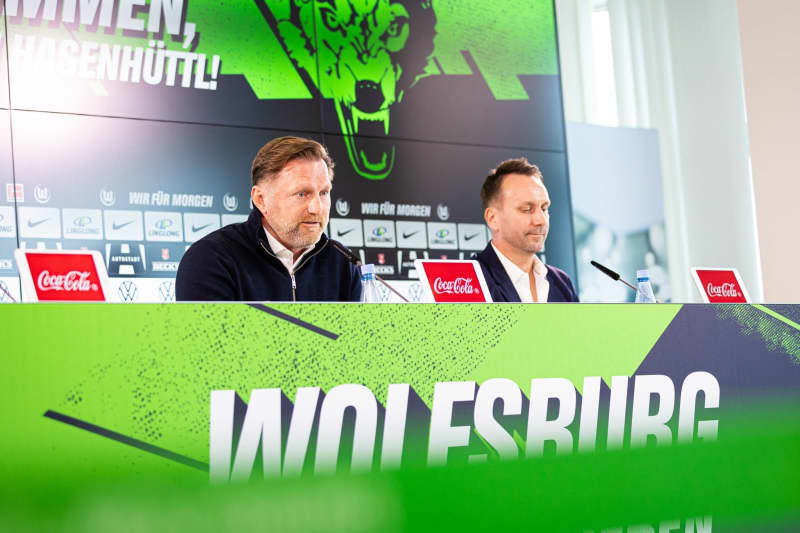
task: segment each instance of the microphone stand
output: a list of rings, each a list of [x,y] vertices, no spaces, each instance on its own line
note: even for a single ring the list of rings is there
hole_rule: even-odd
[[[638,288],[634,286],[621,277],[620,274],[591,259],[590,264],[608,276],[615,281],[619,281],[626,285],[633,290],[638,293]],[[658,300],[655,300],[656,303],[659,303]]]
[[[624,279],[620,277],[619,280],[620,281],[624,284],[631,288],[633,290],[638,292],[638,288],[634,286],[630,283],[628,282]]]
[[[330,241],[336,250],[346,257],[351,263],[357,266],[361,266],[362,264],[361,260],[354,252],[337,241],[330,239]],[[375,279],[381,283],[406,303],[410,303],[408,299],[406,298],[389,284],[389,283],[375,273]]]
[[[17,303],[16,301],[6,288],[4,283],[0,283],[0,290],[10,299],[12,303]]]
[[[376,274],[375,279],[380,282],[400,298],[406,303],[410,303],[408,299],[406,298],[400,293],[395,289],[387,282],[382,278]]]

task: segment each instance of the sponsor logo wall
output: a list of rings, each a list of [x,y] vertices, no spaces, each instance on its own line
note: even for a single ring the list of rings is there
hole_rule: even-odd
[[[554,9],[551,0],[536,0],[521,8],[516,2],[380,2],[355,8],[350,14],[322,3],[289,1],[259,0],[215,4],[190,0],[158,4],[161,10],[118,5],[114,16],[86,12],[92,6],[79,3],[73,9],[24,9],[25,2],[10,4],[6,13],[9,62],[4,69],[10,89],[11,117],[0,141],[10,151],[9,132],[14,132],[14,166],[0,161],[4,187],[0,205],[0,274],[12,248],[97,249],[106,261],[117,301],[166,301],[175,291],[162,285],[174,276],[185,249],[215,229],[245,220],[250,211],[249,166],[257,150],[270,139],[291,133],[324,142],[336,163],[329,235],[350,247],[413,298],[417,286],[414,259],[469,258],[491,239],[483,220],[478,191],[485,176],[503,159],[526,156],[543,170],[554,205],[546,259],[574,274],[573,237],[555,39]],[[289,11],[316,22],[317,33],[311,36]],[[371,54],[351,55],[364,42],[377,43]]]

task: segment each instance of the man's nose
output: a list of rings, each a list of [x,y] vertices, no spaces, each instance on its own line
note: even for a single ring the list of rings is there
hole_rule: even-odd
[[[313,195],[309,202],[308,201],[307,209],[310,213],[315,214],[320,212],[322,204],[322,201],[318,195]]]
[[[533,216],[533,221],[534,225],[539,226],[543,225],[547,223],[547,218],[544,213],[544,211],[540,209],[535,209]]]

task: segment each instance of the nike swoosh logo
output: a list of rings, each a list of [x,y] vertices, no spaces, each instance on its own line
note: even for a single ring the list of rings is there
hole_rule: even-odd
[[[409,233],[403,233],[402,236],[405,239],[407,239],[419,233],[419,230]]]
[[[351,228],[351,229],[344,231],[337,230],[337,236],[340,237],[344,236],[350,233],[355,230],[355,228]]]
[[[480,233],[476,233],[469,235],[465,235],[464,238],[465,241],[468,241],[478,236],[479,234]]]
[[[129,221],[121,224],[113,223],[112,224],[112,229],[115,231],[124,228],[124,227],[133,223],[133,221]]]
[[[33,228],[40,225],[45,222],[51,219],[49,217],[37,221],[35,222],[31,220],[29,220],[27,224],[29,228]]]
[[[192,232],[198,232],[210,226],[212,224],[210,223],[209,223],[202,226],[197,227],[197,226],[192,225],[191,230],[192,228]]]

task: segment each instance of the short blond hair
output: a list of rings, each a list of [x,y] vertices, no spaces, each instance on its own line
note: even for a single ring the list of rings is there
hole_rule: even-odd
[[[329,179],[333,181],[333,173],[334,163],[325,147],[314,140],[293,136],[285,136],[271,140],[258,151],[252,163],[251,172],[252,186],[256,185],[264,180],[273,178],[291,161],[296,159],[321,160],[327,165]]]

